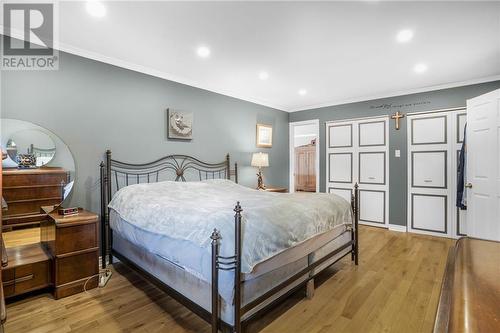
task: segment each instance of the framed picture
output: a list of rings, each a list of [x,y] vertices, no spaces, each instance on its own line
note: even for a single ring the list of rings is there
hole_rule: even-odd
[[[256,133],[256,143],[257,147],[262,148],[268,148],[272,147],[272,125],[257,124]]]
[[[193,124],[193,112],[175,111],[167,109],[168,119],[168,128],[167,135],[169,139],[191,140],[193,136],[192,128]]]

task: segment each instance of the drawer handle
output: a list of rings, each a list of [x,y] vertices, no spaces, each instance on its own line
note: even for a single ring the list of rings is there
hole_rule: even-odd
[[[32,274],[26,276],[3,282],[4,287],[5,286],[8,286],[23,282],[28,281],[34,278],[34,275]]]
[[[427,183],[432,183],[432,180],[430,179],[425,179],[424,182]]]
[[[374,177],[368,177],[368,179],[373,180],[377,179]]]

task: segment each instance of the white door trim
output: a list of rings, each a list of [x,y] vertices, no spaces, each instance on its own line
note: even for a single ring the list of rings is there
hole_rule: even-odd
[[[289,122],[289,157],[290,155],[289,164],[289,192],[291,193],[295,192],[295,188],[294,183],[295,179],[294,174],[295,161],[294,156],[294,130],[295,126],[308,125],[315,125],[316,143],[315,147],[316,153],[315,169],[316,185],[316,192],[319,193],[319,176],[320,172],[319,168],[320,162],[320,153],[319,149],[320,145],[319,130],[319,119],[310,120],[293,122]]]

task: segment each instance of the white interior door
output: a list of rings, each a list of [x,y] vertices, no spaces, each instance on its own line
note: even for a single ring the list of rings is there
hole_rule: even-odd
[[[456,197],[458,157],[463,140],[463,132],[465,124],[465,109],[452,111],[408,115],[408,229],[413,232],[451,237],[457,237],[465,234],[466,224],[465,213],[456,207]]]
[[[389,176],[388,157],[388,117],[382,117],[376,118],[331,122],[326,123],[326,133],[327,143],[326,148],[327,162],[326,188],[328,192],[337,194],[349,201],[355,183],[359,183],[360,209],[359,223],[381,227],[388,227],[388,215],[389,207],[388,192]]]
[[[500,96],[500,89],[491,93],[467,101],[467,181],[473,187],[467,188],[467,220],[470,221],[467,226],[469,236],[492,240],[500,240],[500,217],[499,213],[500,199]]]

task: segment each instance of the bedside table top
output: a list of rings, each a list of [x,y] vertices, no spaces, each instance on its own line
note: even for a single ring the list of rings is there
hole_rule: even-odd
[[[94,223],[98,221],[98,215],[94,213],[81,209],[79,209],[79,214],[75,215],[65,216],[59,215],[57,211],[55,211],[49,214],[49,217],[59,226],[67,225],[71,224],[72,225],[79,224]]]
[[[288,192],[287,188],[278,187],[274,187],[268,186],[270,187],[265,187],[267,188],[263,191],[272,192],[277,192],[284,193]]]

